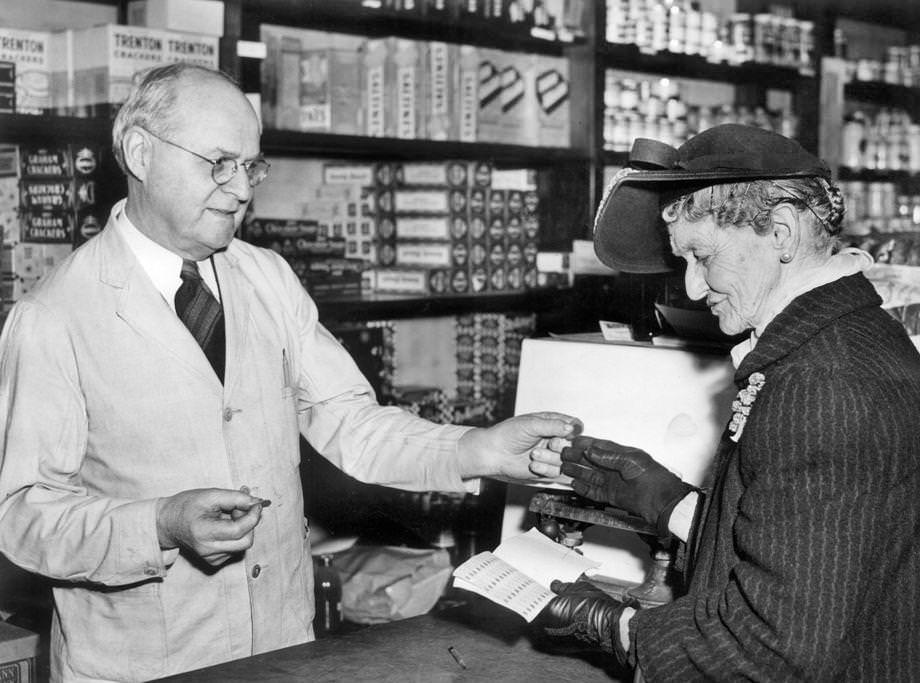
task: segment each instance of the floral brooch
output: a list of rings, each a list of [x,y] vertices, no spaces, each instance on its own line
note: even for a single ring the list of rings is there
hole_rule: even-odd
[[[755,400],[759,392],[765,384],[765,377],[762,373],[756,372],[750,375],[748,381],[748,386],[740,390],[736,398],[732,404],[732,416],[728,428],[731,440],[735,442],[739,441],[748,416]]]

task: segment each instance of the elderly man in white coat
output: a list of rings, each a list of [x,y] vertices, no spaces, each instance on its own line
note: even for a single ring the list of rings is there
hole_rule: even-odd
[[[311,640],[313,576],[299,475],[299,435],[341,469],[362,480],[417,490],[470,490],[481,475],[527,478],[560,473],[550,449],[581,427],[575,419],[554,413],[517,416],[485,430],[430,423],[393,407],[381,407],[351,358],[318,321],[316,305],[280,256],[233,239],[254,190],[269,170],[259,151],[260,123],[249,102],[232,81],[218,73],[182,64],[151,69],[119,112],[112,132],[116,156],[128,179],[128,198],[115,206],[104,230],[73,254],[12,309],[0,345],[0,551],[23,568],[55,579],[51,655],[55,681],[146,680]]]

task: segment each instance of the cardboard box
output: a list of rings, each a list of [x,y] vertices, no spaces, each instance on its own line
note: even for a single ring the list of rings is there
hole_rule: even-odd
[[[122,103],[130,94],[136,75],[152,67],[168,63],[187,62],[215,69],[219,67],[219,39],[211,36],[142,27],[106,24],[83,29],[57,32],[53,34],[52,83],[53,94],[52,105],[57,113],[85,116],[93,114],[97,105]]]
[[[478,120],[479,104],[479,49],[473,46],[461,45],[460,48],[458,74],[459,93],[458,112],[458,136],[460,141],[467,142],[476,142],[479,138]]]
[[[393,126],[389,118],[393,109],[389,102],[390,98],[387,92],[388,80],[387,76],[388,58],[390,52],[388,39],[368,39],[363,46],[361,87],[365,120],[364,134],[373,137],[386,137],[392,135]]]
[[[223,36],[224,28],[224,3],[220,0],[131,0],[127,5],[127,23],[131,25],[195,33],[219,37]]]
[[[535,56],[534,90],[533,91],[536,115],[537,131],[535,144],[548,147],[568,147],[571,143],[570,100],[570,79],[569,60],[565,58],[545,56]]]
[[[458,140],[460,119],[457,115],[457,104],[460,98],[459,69],[460,48],[456,45],[438,41],[431,41],[422,45],[422,55],[425,83],[424,91],[425,97],[424,109],[425,137],[434,140]]]
[[[280,129],[313,132],[328,132],[354,135],[362,132],[361,80],[360,58],[364,37],[343,34],[262,24],[260,28],[260,38],[266,45],[266,57],[261,64],[263,120],[267,126]]]
[[[394,93],[391,102],[394,109],[392,116],[393,123],[392,136],[401,139],[421,139],[426,137],[425,94],[425,80],[423,56],[420,49],[421,43],[413,40],[396,38],[389,41],[392,80],[385,86]]]
[[[15,92],[16,112],[26,114],[42,114],[47,112],[51,106],[51,33],[46,31],[35,31],[0,27],[0,61],[9,62],[15,64]]]

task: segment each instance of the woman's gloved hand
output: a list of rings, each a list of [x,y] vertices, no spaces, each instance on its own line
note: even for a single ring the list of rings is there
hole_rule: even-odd
[[[534,620],[534,626],[551,638],[555,646],[568,650],[583,650],[598,649],[616,656],[619,663],[625,667],[627,660],[627,654],[621,645],[618,631],[620,617],[626,605],[612,597],[584,579],[572,583],[553,581],[550,588],[557,594]]]
[[[579,495],[620,508],[643,519],[656,527],[661,538],[668,537],[668,519],[675,506],[694,488],[682,481],[673,473],[640,449],[586,436],[578,436],[561,453],[562,473],[573,478],[572,488]]]

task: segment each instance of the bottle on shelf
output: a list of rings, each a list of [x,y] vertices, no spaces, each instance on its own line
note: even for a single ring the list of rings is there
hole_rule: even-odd
[[[340,630],[342,622],[342,583],[331,554],[322,554],[315,563],[314,577],[315,614],[313,624],[316,638],[321,638],[334,634]]]

